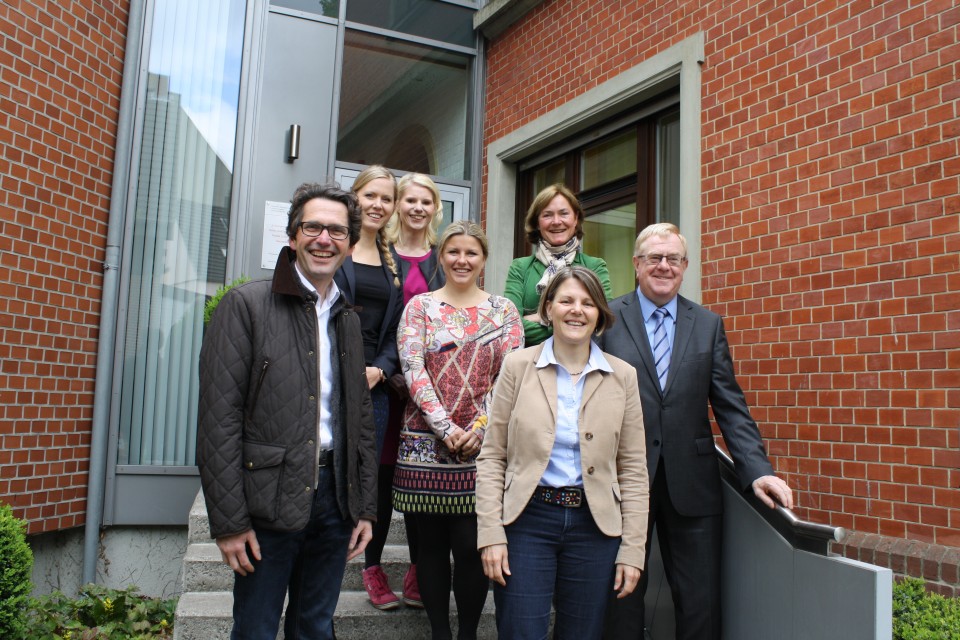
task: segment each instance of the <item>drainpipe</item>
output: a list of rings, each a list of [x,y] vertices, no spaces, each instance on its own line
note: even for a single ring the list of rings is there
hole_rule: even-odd
[[[101,307],[93,416],[92,420],[82,578],[82,584],[95,582],[99,548],[100,525],[103,517],[113,370],[120,279],[119,274],[129,180],[141,49],[142,45],[144,6],[145,0],[130,0],[128,16],[124,65],[114,161]]]

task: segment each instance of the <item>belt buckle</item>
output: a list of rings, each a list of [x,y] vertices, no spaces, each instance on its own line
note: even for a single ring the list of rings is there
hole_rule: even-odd
[[[583,491],[579,489],[565,489],[564,491],[566,494],[564,501],[564,506],[575,508],[582,507]]]

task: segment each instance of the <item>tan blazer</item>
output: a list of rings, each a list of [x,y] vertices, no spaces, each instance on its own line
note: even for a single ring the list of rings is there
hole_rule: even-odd
[[[623,536],[616,563],[643,568],[649,504],[649,491],[643,418],[635,369],[620,359],[604,354],[614,373],[594,370],[586,374],[579,418],[580,450],[584,489],[591,513],[599,529],[608,536]],[[496,386],[487,428],[477,466],[477,483],[478,548],[507,542],[504,527],[515,521],[526,507],[548,464],[556,433],[557,376],[555,366],[536,368],[543,344],[506,355]]]

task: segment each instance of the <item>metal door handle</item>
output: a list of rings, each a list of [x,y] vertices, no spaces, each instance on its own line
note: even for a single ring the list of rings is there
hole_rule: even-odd
[[[288,146],[287,153],[288,160],[293,161],[299,158],[301,126],[297,124],[292,124],[289,128]]]

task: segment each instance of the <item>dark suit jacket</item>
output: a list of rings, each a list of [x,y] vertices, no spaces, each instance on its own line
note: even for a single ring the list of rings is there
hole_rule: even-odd
[[[396,337],[396,333],[403,309],[402,298],[402,291],[394,285],[394,277],[382,259],[381,266],[385,277],[390,284],[390,292],[383,323],[380,328],[377,346],[377,354],[370,366],[381,368],[387,378],[400,371]],[[355,303],[356,289],[356,271],[352,257],[348,256],[334,276],[334,280],[343,295],[351,305]],[[362,309],[358,309],[358,313],[362,313]]]
[[[743,491],[758,477],[773,474],[758,428],[751,416],[742,391],[736,379],[721,316],[679,296],[671,360],[665,390],[660,389],[637,294],[635,290],[609,303],[617,321],[601,335],[600,344],[605,351],[628,362],[637,369],[646,434],[649,477],[652,483],[660,463],[664,464],[669,495],[678,512],[687,516],[706,516],[722,513],[721,483],[708,414],[708,400],[735,465]]]

